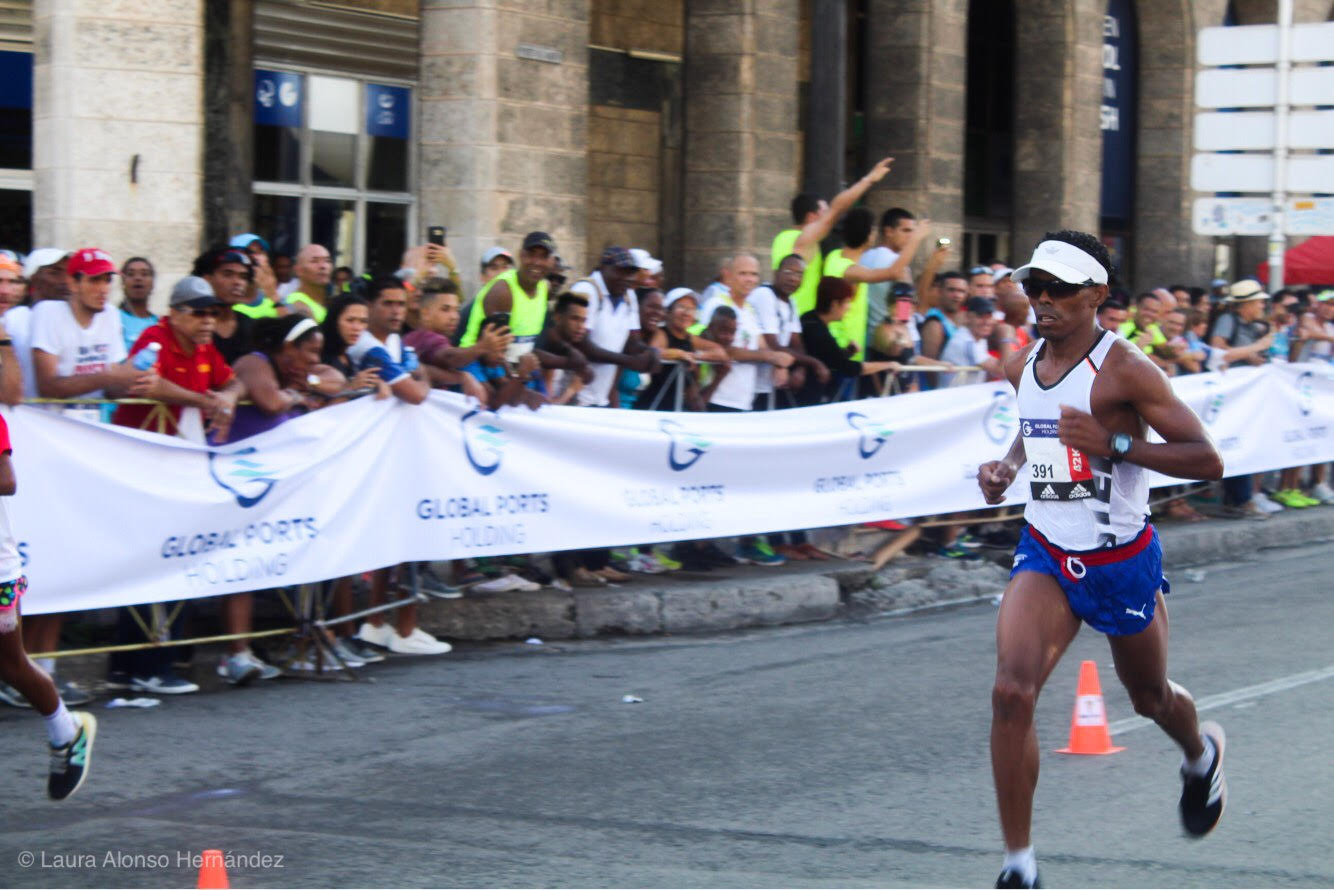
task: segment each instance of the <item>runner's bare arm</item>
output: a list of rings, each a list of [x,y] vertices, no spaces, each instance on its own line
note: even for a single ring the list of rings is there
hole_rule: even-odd
[[[1127,404],[1164,439],[1164,443],[1150,443],[1135,432],[1131,448],[1123,459],[1163,474],[1185,479],[1214,480],[1222,478],[1224,470],[1221,455],[1196,414],[1177,397],[1165,375],[1137,350],[1121,349],[1110,355],[1102,373],[1115,383],[1108,394],[1113,401]],[[1061,443],[1092,456],[1111,457],[1110,439],[1113,433],[1093,416],[1069,406],[1062,406],[1059,433]]]
[[[1016,434],[1015,439],[1005,457],[998,461],[992,461],[982,464],[978,471],[978,483],[988,504],[999,504],[1004,498],[1005,492],[1013,482],[1026,457],[1022,434]],[[1029,354],[1036,344],[1030,344],[1023,349],[1010,355],[1004,363],[1004,375],[1017,392],[1022,374]]]

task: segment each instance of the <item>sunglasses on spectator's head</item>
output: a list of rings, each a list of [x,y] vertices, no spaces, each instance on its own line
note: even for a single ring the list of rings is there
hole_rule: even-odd
[[[1040,280],[1028,276],[1022,283],[1023,292],[1030,298],[1038,298],[1044,291],[1054,299],[1058,299],[1072,296],[1086,287],[1094,285],[1092,281],[1081,283],[1072,283],[1051,279]]]

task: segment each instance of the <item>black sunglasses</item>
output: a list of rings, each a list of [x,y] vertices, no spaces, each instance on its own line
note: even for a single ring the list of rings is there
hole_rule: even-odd
[[[221,313],[219,309],[215,308],[192,308],[190,311],[191,315],[197,318],[210,317],[218,318]]]
[[[1039,280],[1029,277],[1022,282],[1022,288],[1026,296],[1034,299],[1039,297],[1044,291],[1054,299],[1059,299],[1073,296],[1086,287],[1091,286],[1094,282],[1078,283],[1071,283],[1055,280]]]

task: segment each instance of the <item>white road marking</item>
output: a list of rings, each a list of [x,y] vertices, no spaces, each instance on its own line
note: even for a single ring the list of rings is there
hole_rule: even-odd
[[[1255,685],[1241,688],[1201,698],[1196,701],[1197,713],[1247,701],[1326,679],[1334,678],[1334,664],[1324,668],[1296,674]],[[1112,723],[1108,726],[1110,733],[1114,735],[1153,725],[1151,720],[1137,716]]]

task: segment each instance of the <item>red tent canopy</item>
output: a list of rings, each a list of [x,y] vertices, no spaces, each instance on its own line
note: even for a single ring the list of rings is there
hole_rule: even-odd
[[[1285,251],[1284,282],[1292,284],[1334,284],[1334,236],[1313,236],[1298,246]],[[1257,275],[1260,281],[1268,284],[1269,274],[1269,263],[1265,261],[1257,265]]]

